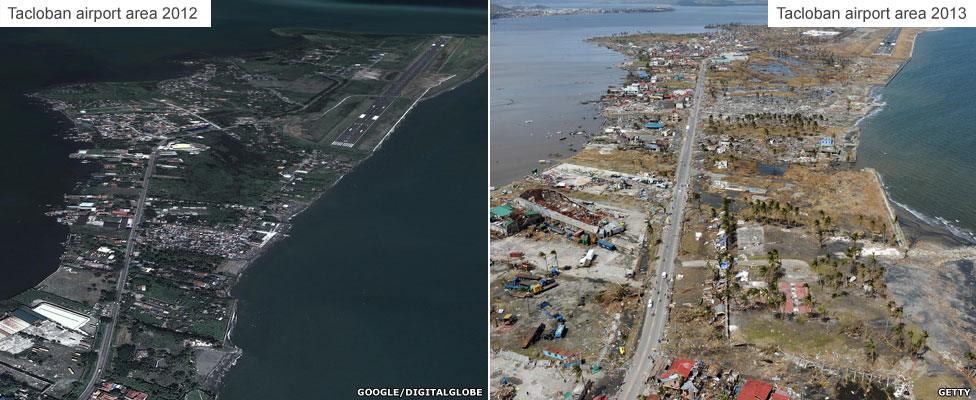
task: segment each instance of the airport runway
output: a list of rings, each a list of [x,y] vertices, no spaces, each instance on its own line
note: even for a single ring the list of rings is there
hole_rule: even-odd
[[[332,142],[332,145],[351,148],[358,142],[387,109],[400,95],[403,89],[417,76],[422,73],[435,57],[443,48],[448,39],[442,37],[435,40],[400,76],[383,94],[376,98],[366,111],[362,114]]]
[[[891,55],[901,30],[901,28],[892,28],[877,49],[876,54],[881,55]]]

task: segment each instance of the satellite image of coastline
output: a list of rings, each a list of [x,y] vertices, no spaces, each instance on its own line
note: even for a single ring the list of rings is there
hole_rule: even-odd
[[[0,107],[6,140],[22,148],[3,160],[3,249],[8,255],[0,277],[0,399],[215,399],[355,398],[360,387],[485,387],[485,364],[452,365],[454,357],[482,358],[486,339],[479,316],[486,294],[482,273],[445,269],[480,263],[483,246],[460,238],[481,236],[477,217],[487,176],[487,8],[480,3],[300,1],[214,1],[212,29],[6,29],[0,37],[0,51],[20,61],[0,66]],[[435,238],[430,219],[470,215],[468,228],[454,226],[455,237]],[[448,273],[457,282],[428,292],[430,277]],[[437,327],[440,323],[469,328],[465,339]],[[423,370],[412,365],[418,359],[426,360]]]
[[[763,0],[166,0],[162,10],[202,7],[202,18],[146,18],[159,4],[94,0],[8,0],[0,6],[0,135],[7,147],[0,161],[0,252],[0,400],[218,400],[420,398],[515,400],[883,400],[976,399],[976,178],[975,29],[962,6],[934,14],[943,28],[923,28],[903,19],[871,19],[880,26],[805,26],[807,11],[842,12],[819,2],[794,6],[785,18]],[[858,15],[883,11],[858,2]]]
[[[488,206],[490,245],[490,393],[500,399],[910,399],[971,398],[976,374],[976,300],[973,296],[976,218],[971,201],[976,185],[972,175],[976,80],[965,60],[976,56],[976,28],[769,28],[766,6],[703,1],[664,2],[656,9],[631,1],[546,1],[496,0],[491,5],[490,198]]]

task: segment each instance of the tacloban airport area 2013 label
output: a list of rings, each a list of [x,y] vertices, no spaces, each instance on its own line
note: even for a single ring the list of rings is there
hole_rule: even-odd
[[[823,0],[812,2],[803,2],[791,0],[770,0],[767,5],[768,9],[768,26],[773,27],[976,27],[976,19],[973,15],[976,10],[976,0],[939,0],[923,4],[916,1],[907,0],[889,1],[872,0],[855,2],[832,0]]]

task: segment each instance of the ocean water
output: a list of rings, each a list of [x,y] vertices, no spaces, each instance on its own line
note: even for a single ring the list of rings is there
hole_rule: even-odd
[[[621,54],[585,41],[589,38],[628,32],[655,32],[682,33],[703,32],[706,24],[735,22],[748,23],[766,23],[766,6],[716,7],[676,7],[674,12],[559,16],[493,20],[491,24],[491,97],[490,116],[491,132],[490,153],[491,185],[503,185],[540,167],[539,161],[569,156],[587,142],[585,135],[567,135],[571,132],[582,130],[592,134],[600,132],[599,104],[583,102],[598,100],[610,85],[620,85],[625,73],[615,66],[625,60]],[[638,7],[636,3],[590,2],[572,1],[573,7]]]
[[[887,105],[863,121],[858,166],[875,168],[880,172],[892,199],[917,217],[950,230],[956,235],[969,241],[975,241],[976,221],[976,175],[972,174],[976,166],[976,76],[972,68],[972,60],[976,59],[976,29],[960,28],[923,33],[918,37],[912,59],[889,85],[876,91]]]
[[[353,399],[357,388],[422,387],[483,387],[487,376],[484,317],[487,294],[484,269],[484,183],[487,178],[487,77],[483,76],[456,90],[418,104],[377,153],[344,178],[328,195],[296,218],[288,239],[275,246],[246,271],[235,291],[241,302],[233,340],[245,353],[227,377],[221,399]]]

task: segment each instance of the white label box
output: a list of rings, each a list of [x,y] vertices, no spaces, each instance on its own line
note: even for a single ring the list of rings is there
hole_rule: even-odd
[[[129,1],[107,0],[0,0],[0,27],[44,28],[51,27],[96,27],[100,28],[113,27],[211,27],[211,0],[149,0]]]
[[[773,27],[910,27],[976,27],[976,0],[861,0],[857,1],[843,0],[821,0],[813,1],[791,0],[769,0],[767,4],[768,10],[768,26]]]

